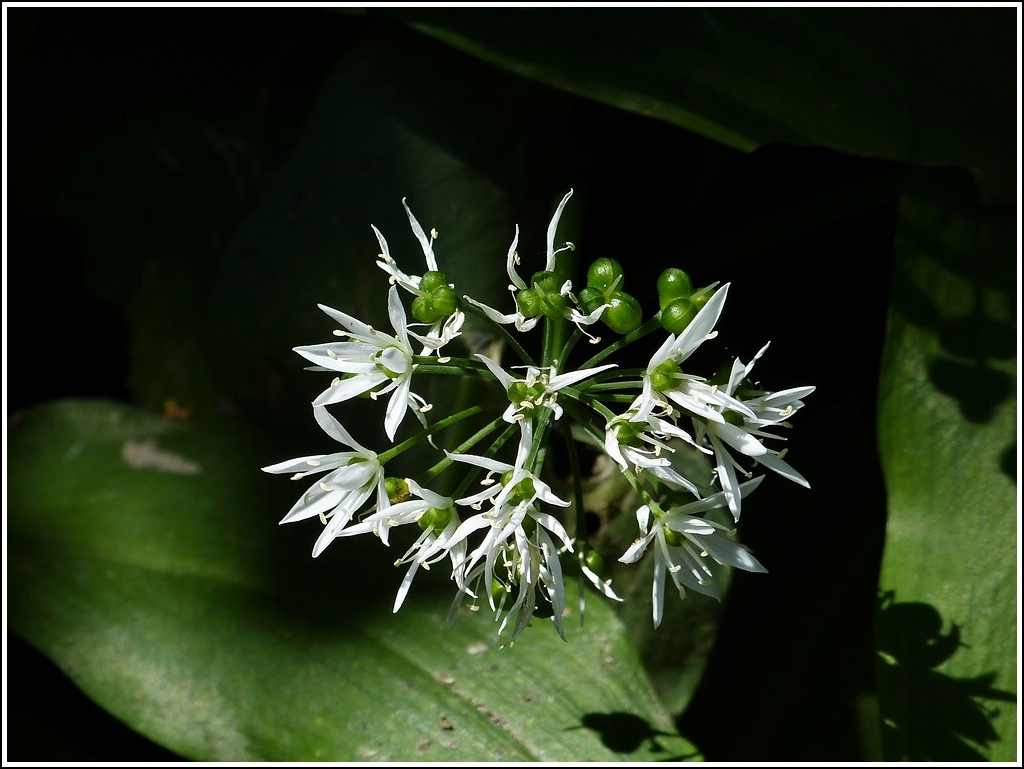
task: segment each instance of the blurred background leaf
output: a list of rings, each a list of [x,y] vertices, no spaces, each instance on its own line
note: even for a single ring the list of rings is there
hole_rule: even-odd
[[[975,172],[986,195],[1006,203],[1013,195],[1016,175],[1007,160],[1015,152],[1015,8],[885,8],[868,12],[855,8],[675,8],[650,8],[641,12],[620,8],[505,9],[484,15],[464,9],[409,8],[390,11],[424,32],[484,60],[531,78],[607,104],[672,123],[744,152],[771,142],[815,146],[917,165],[960,165]]]

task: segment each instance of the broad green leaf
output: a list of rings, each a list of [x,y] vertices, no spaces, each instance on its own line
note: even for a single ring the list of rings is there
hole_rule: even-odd
[[[885,756],[888,760],[941,761],[1013,760],[1016,751],[1017,613],[1016,399],[1015,395],[1014,210],[979,207],[969,178],[950,172],[921,172],[913,178],[902,200],[897,238],[894,288],[880,389],[879,437],[889,505],[877,628],[879,695]]]
[[[91,698],[133,728],[181,755],[205,761],[308,761],[677,760],[698,755],[674,730],[618,621],[599,599],[590,600],[583,629],[570,618],[564,643],[546,622],[538,621],[510,649],[495,648],[495,626],[485,611],[463,613],[445,626],[452,586],[431,571],[421,576],[398,615],[390,610],[401,572],[390,566],[395,556],[373,540],[339,541],[317,560],[309,558],[312,526],[277,527],[278,516],[302,489],[258,472],[259,465],[278,458],[265,437],[235,422],[218,424],[174,422],[131,407],[98,401],[65,401],[29,410],[13,419],[8,436],[8,611],[11,628],[53,659]]]
[[[987,195],[1006,201],[1013,193],[1015,178],[1011,158],[1016,145],[1015,8],[980,9],[840,8],[802,8],[494,9],[488,10],[413,8],[391,11],[418,29],[493,64],[578,95],[672,123],[738,149],[749,150],[773,142],[814,146],[922,165],[959,164],[977,174]]]

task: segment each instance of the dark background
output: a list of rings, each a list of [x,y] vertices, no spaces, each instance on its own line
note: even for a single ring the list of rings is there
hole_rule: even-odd
[[[585,232],[604,254],[654,278],[666,266],[687,266],[684,248],[735,246],[731,259],[693,269],[695,284],[733,280],[720,337],[744,346],[725,349],[747,361],[770,338],[773,347],[757,366],[757,376],[775,390],[812,383],[818,387],[798,417],[799,439],[788,458],[812,484],[810,492],[771,476],[758,492],[758,509],[744,514],[744,540],[770,569],[769,576],[738,573],[724,606],[717,644],[697,694],[679,721],[680,730],[714,761],[844,761],[864,759],[856,702],[874,691],[872,639],[876,584],[885,524],[884,494],[874,434],[875,394],[886,315],[900,165],[811,148],[772,146],[741,154],[674,127],[573,97],[548,94],[567,101],[567,141],[533,147],[545,170],[522,170],[543,201],[572,185],[586,194]],[[7,414],[54,398],[96,396],[132,402],[130,339],[122,310],[130,289],[98,296],[90,277],[97,229],[115,226],[171,238],[176,228],[204,229],[214,250],[227,242],[284,161],[330,68],[368,26],[390,21],[319,10],[181,11],[34,8],[8,10],[7,313]],[[17,761],[144,761],[181,760],[111,718],[83,696],[53,664],[7,630],[7,757]],[[209,155],[210,185],[169,188],[156,183],[161,140],[189,146],[198,165]],[[874,191],[795,230],[791,211],[861,185]],[[103,169],[92,161],[99,147],[128,138],[123,166]],[[235,159],[231,183],[217,176],[225,154]],[[136,200],[132,210],[109,210],[127,199]],[[806,548],[809,530],[820,547]]]

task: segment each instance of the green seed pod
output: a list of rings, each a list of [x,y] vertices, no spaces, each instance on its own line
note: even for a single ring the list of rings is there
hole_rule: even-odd
[[[434,304],[433,297],[429,296],[418,296],[413,301],[411,307],[412,314],[415,319],[423,323],[434,323],[438,318]]]
[[[550,319],[556,319],[563,316],[569,306],[569,301],[567,297],[557,293],[546,293],[543,298],[543,314]]]
[[[677,547],[683,545],[685,540],[684,537],[681,533],[669,528],[669,527],[663,525],[663,529],[665,537],[666,544],[672,547]]]
[[[586,566],[594,572],[600,574],[604,568],[604,559],[600,552],[590,546],[585,546],[583,560]]]
[[[528,288],[521,290],[516,294],[515,298],[518,310],[524,317],[531,318],[540,315],[543,309],[543,303],[539,294],[536,290]]]
[[[693,290],[693,284],[687,273],[677,268],[669,268],[662,272],[657,281],[657,286],[660,308],[663,309],[675,299],[689,297]]]
[[[589,266],[587,277],[587,286],[605,290],[611,288],[614,282],[623,276],[623,269],[620,263],[613,259],[605,257],[598,259]]]
[[[444,286],[434,291],[431,296],[434,311],[437,316],[435,320],[446,318],[456,312],[458,308],[458,298],[454,290],[445,284]]]
[[[717,286],[708,286],[695,291],[690,295],[690,299],[699,310],[704,307],[707,302],[715,292]]]
[[[389,501],[393,504],[406,501],[410,498],[411,494],[409,486],[405,479],[397,477],[387,477],[384,482],[386,491]]]
[[[651,373],[650,377],[653,389],[656,391],[662,392],[673,387],[676,380],[676,376],[679,372],[679,366],[670,360],[666,360],[658,366]]]
[[[419,288],[426,293],[432,293],[441,288],[448,288],[448,282],[444,274],[439,271],[429,271],[423,274]]]
[[[540,293],[545,294],[558,294],[563,282],[555,272],[549,271],[541,271],[536,273],[532,276],[531,283],[532,287]]]
[[[679,334],[685,329],[697,314],[698,308],[689,298],[677,298],[661,309],[661,323],[664,329],[673,334]]]
[[[580,311],[587,315],[593,312],[599,307],[604,304],[606,300],[603,292],[599,288],[587,286],[579,293],[578,300],[578,304]]]
[[[625,334],[639,327],[642,320],[642,309],[638,301],[626,292],[614,291],[609,301],[610,306],[602,313],[602,319],[609,328],[617,333]]]
[[[430,508],[420,516],[417,522],[421,530],[425,531],[430,529],[437,535],[441,534],[451,520],[452,514],[452,508]]]
[[[505,585],[496,578],[492,578],[491,585],[491,594],[495,602],[499,602],[504,595],[508,592]]]

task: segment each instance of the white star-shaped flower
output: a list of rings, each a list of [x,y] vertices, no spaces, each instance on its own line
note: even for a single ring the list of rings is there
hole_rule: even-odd
[[[416,498],[394,503],[387,507],[379,509],[359,522],[342,530],[338,536],[353,536],[373,531],[387,546],[389,530],[394,527],[414,523],[419,524],[422,532],[403,557],[396,561],[395,565],[410,564],[398,591],[393,609],[396,613],[403,603],[419,567],[429,569],[430,565],[449,555],[454,570],[465,560],[467,547],[465,540],[455,542],[453,537],[461,522],[452,499],[435,493],[421,486],[412,479],[405,479],[411,496]]]
[[[710,450],[700,447],[691,435],[680,428],[670,418],[671,407],[665,402],[656,397],[649,378],[644,378],[643,391],[624,413],[608,421],[606,425],[604,447],[607,454],[624,469],[636,468],[677,489],[686,489],[696,496],[700,495],[698,487],[693,481],[683,476],[674,469],[668,455],[676,450],[666,441],[673,438],[680,439],[699,450],[711,454]]]
[[[329,436],[355,450],[334,453],[306,456],[263,467],[263,471],[276,474],[291,473],[292,480],[298,480],[312,474],[331,471],[318,482],[313,484],[293,506],[279,523],[284,524],[319,516],[326,526],[314,546],[313,557],[318,556],[323,550],[351,520],[354,514],[376,493],[376,503],[379,510],[389,505],[384,483],[384,470],[375,453],[356,442],[342,425],[322,406],[313,407],[314,418]]]
[[[655,565],[652,587],[653,619],[656,628],[661,624],[664,608],[664,586],[666,574],[672,579],[680,596],[684,597],[686,587],[719,600],[720,594],[714,579],[714,573],[705,560],[709,557],[718,563],[754,572],[766,572],[765,568],[755,559],[745,547],[729,538],[733,532],[724,526],[694,514],[724,507],[727,503],[724,493],[720,492],[708,497],[671,509],[662,517],[654,520],[649,507],[645,505],[636,511],[641,537],[629,547],[618,560],[623,563],[634,563],[640,558],[652,542],[656,543],[654,551]],[[762,476],[739,486],[739,494],[749,493],[759,486]]]
[[[482,483],[487,487],[479,493],[456,500],[456,504],[479,510],[487,503],[487,509],[465,520],[451,538],[453,543],[464,540],[476,531],[487,529],[483,540],[469,554],[456,576],[456,583],[462,592],[475,597],[468,584],[481,579],[486,589],[497,579],[504,584],[525,582],[516,601],[516,613],[530,600],[524,593],[535,591],[539,580],[545,584],[553,609],[558,608],[556,623],[561,634],[561,612],[564,606],[564,590],[558,556],[552,535],[560,541],[565,549],[572,551],[572,540],[558,519],[538,508],[540,502],[559,507],[567,507],[570,503],[557,497],[548,485],[523,467],[532,443],[532,423],[524,419],[515,465],[485,457],[463,454],[447,454],[451,459],[486,469],[488,473]],[[488,598],[491,608],[501,613],[488,588]],[[499,563],[506,568],[502,576],[495,571]],[[539,552],[541,561],[534,561]]]
[[[349,337],[352,341],[321,344],[294,348],[295,352],[317,365],[315,370],[327,370],[345,373],[345,377],[338,378],[312,402],[314,406],[335,404],[366,393],[376,398],[391,391],[385,419],[385,432],[392,441],[407,410],[411,409],[426,427],[423,413],[427,408],[426,400],[411,391],[411,378],[415,369],[414,354],[409,341],[405,311],[394,284],[389,291],[388,302],[389,317],[395,332],[393,336],[380,331],[347,314],[324,305],[317,305],[326,313],[344,327],[346,331],[334,331],[337,336]]]
[[[465,320],[465,313],[460,309],[456,309],[453,313],[430,324],[410,324],[410,326],[427,325],[428,329],[427,334],[419,334],[410,329],[409,334],[424,345],[424,354],[439,350],[460,334]],[[371,225],[381,249],[377,264],[391,276],[390,280],[416,297],[428,296],[421,286],[423,280],[422,276],[406,274],[399,268],[395,259],[391,256],[387,241],[379,229]],[[439,271],[432,245],[437,233],[432,230],[429,238],[403,198],[402,203],[407,215],[413,233],[421,245],[424,254],[427,272],[435,272]]]
[[[510,404],[502,415],[505,421],[511,423],[532,416],[538,408],[551,408],[557,421],[564,411],[557,403],[557,392],[563,388],[584,380],[602,371],[615,367],[615,363],[591,368],[559,374],[553,366],[549,372],[543,372],[537,367],[528,365],[526,376],[522,379],[513,377],[491,358],[478,353],[475,357],[482,361],[501,384],[510,398]]]
[[[559,221],[566,204],[574,192],[571,188],[558,205],[549,223],[546,235],[546,259],[544,272],[555,273],[557,253],[576,248],[572,243],[567,242],[559,248],[555,248],[555,237]],[[489,318],[496,323],[505,324],[514,323],[517,330],[523,332],[529,331],[534,328],[540,319],[540,315],[526,317],[516,304],[516,312],[505,314],[466,295],[465,299],[477,307]],[[519,274],[517,268],[520,263],[518,251],[519,228],[517,223],[512,243],[508,250],[506,264],[510,283],[508,287],[514,298],[517,292],[531,288]],[[584,314],[567,302],[563,316],[575,324],[585,333],[583,326],[595,323],[608,305],[603,305],[588,314]],[[565,280],[557,292],[563,297],[569,297],[573,302],[571,281]],[[600,339],[588,334],[594,343]]]
[[[785,424],[784,419],[802,406],[801,398],[813,391],[814,387],[795,388],[775,394],[767,393],[745,400],[735,397],[738,388],[748,377],[755,363],[767,349],[767,343],[747,365],[735,359],[731,372],[729,382],[716,393],[713,405],[709,406],[712,418],[702,411],[703,418],[694,418],[694,426],[699,441],[705,434],[715,454],[718,477],[734,519],[738,522],[741,512],[741,494],[737,493],[738,483],[737,470],[749,477],[750,473],[741,466],[729,449],[749,458],[788,479],[809,489],[810,483],[782,458],[786,452],[769,449],[762,441],[766,438],[786,440],[761,428]]]

